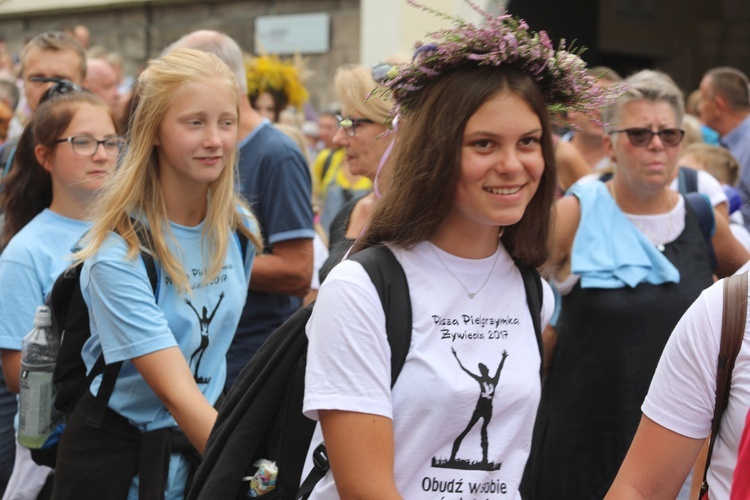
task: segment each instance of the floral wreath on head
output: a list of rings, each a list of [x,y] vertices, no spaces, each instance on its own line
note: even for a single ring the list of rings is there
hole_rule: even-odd
[[[292,63],[281,61],[276,55],[264,55],[257,57],[247,55],[245,59],[246,75],[249,96],[256,96],[268,91],[275,91],[284,95],[291,106],[299,108],[308,100],[309,95],[303,84],[303,72]]]
[[[439,30],[427,36],[435,41],[431,43],[416,42],[414,58],[411,63],[394,66],[373,93],[392,97],[396,103],[393,113],[398,114],[408,109],[424,86],[434,79],[468,63],[473,63],[478,66],[513,67],[532,77],[539,85],[553,119],[560,120],[558,113],[581,112],[591,116],[593,112],[612,103],[621,93],[619,87],[602,88],[596,85],[597,78],[587,75],[585,62],[580,58],[583,48],[567,51],[564,39],[556,50],[545,31],[532,32],[524,20],[505,13],[494,18],[469,0],[465,0],[473,9],[484,17],[487,22],[479,27],[421,4],[414,0],[406,0],[410,5],[453,22],[453,27]]]

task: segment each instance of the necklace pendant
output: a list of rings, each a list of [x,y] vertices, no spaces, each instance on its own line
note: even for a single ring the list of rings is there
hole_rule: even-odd
[[[476,293],[469,293],[468,295],[470,299],[473,299],[475,297]]]
[[[665,246],[663,244],[659,244],[657,245],[656,246],[657,250],[661,251],[659,252],[664,252],[665,250]]]

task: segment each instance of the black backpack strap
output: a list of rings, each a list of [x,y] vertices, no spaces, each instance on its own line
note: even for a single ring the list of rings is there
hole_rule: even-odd
[[[685,195],[691,193],[698,192],[698,174],[697,170],[688,167],[680,166],[678,173],[678,189],[681,194]]]
[[[88,415],[86,424],[97,429],[101,428],[102,422],[118,376],[123,363],[122,361],[106,365],[105,366],[103,354],[101,354],[86,380],[90,384],[97,375],[96,370],[97,366],[100,366],[99,371],[103,373],[102,380],[91,410]]]
[[[524,285],[528,307],[530,312],[539,350],[541,360],[540,365],[540,377],[543,372],[543,363],[544,359],[542,333],[541,320],[541,313],[543,301],[543,289],[540,275],[537,269],[517,259],[515,263],[521,273]]]
[[[725,279],[723,283],[723,308],[721,337],[719,354],[717,360],[717,368],[715,406],[710,437],[710,442],[703,477],[700,498],[704,498],[704,494],[708,492],[707,473],[710,466],[713,447],[718,438],[721,418],[728,405],[732,374],[737,356],[742,346],[747,319],[748,285],[748,271],[738,275],[734,275]]]
[[[378,292],[386,314],[386,331],[391,351],[391,387],[395,383],[406,359],[410,345],[412,328],[412,314],[408,284],[404,271],[392,251],[387,246],[373,246],[352,255],[348,258],[361,264],[367,272]]]
[[[715,222],[713,206],[707,196],[698,192],[691,192],[683,195],[685,199],[692,209],[698,220],[700,230],[704,240],[709,258],[712,271],[717,265],[717,259],[713,245],[712,239],[715,229]]]
[[[140,255],[145,265],[147,273],[148,278],[155,296],[156,296],[158,289],[158,271],[153,257],[149,252],[142,251]]]
[[[235,233],[237,238],[241,253],[242,258],[242,262],[244,263],[247,255],[247,251],[249,243],[248,237],[241,231],[238,229]]]
[[[294,499],[307,500],[318,482],[324,478],[330,468],[330,466],[325,443],[320,443],[315,449],[312,454],[312,458],[313,466],[307,476],[302,483]]]
[[[406,360],[411,340],[412,326],[412,314],[408,283],[402,267],[390,249],[385,246],[373,246],[360,251],[348,257],[363,266],[377,290],[386,316],[386,331],[391,350],[391,388],[394,385]],[[325,445],[321,443],[312,454],[313,468],[300,486],[296,498],[307,499],[316,485],[326,474],[330,467]]]
[[[109,364],[105,364],[103,352],[97,360],[94,366],[86,378],[87,388],[91,385],[95,377],[102,373],[102,380],[91,410],[87,418],[87,425],[99,429],[101,425],[118,376],[122,367],[123,361]],[[144,263],[150,284],[156,298],[158,291],[158,271],[152,254],[142,248],[140,255]],[[151,240],[151,236],[145,226],[138,224],[136,228],[136,232],[142,245],[146,246]]]

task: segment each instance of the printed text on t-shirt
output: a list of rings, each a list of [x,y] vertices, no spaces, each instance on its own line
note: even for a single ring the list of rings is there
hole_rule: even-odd
[[[435,325],[440,327],[441,339],[454,341],[461,340],[507,339],[508,335],[508,330],[501,328],[507,325],[519,325],[519,318],[510,316],[496,317],[479,316],[463,314],[459,317],[449,317],[438,315],[432,315],[432,320]]]

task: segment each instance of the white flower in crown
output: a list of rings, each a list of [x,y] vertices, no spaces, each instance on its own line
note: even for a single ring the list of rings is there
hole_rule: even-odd
[[[576,54],[563,50],[557,52],[556,57],[559,67],[568,71],[574,71],[585,72],[587,67],[585,62]]]

